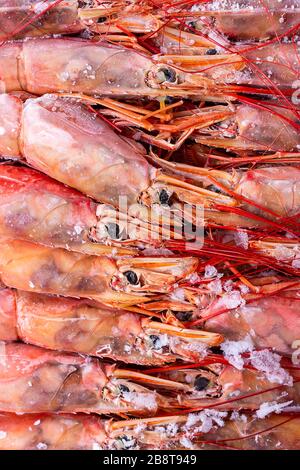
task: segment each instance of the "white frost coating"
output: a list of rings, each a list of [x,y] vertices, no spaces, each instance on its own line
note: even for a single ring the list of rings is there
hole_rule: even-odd
[[[250,361],[253,366],[258,370],[264,372],[267,379],[268,380],[273,383],[278,383],[284,385],[293,386],[293,379],[290,375],[286,370],[282,368],[280,364],[281,356],[266,349],[261,351],[255,351],[251,352],[250,357]]]
[[[206,433],[210,431],[215,424],[220,427],[224,427],[224,418],[226,418],[228,414],[227,412],[222,412],[212,409],[208,409],[196,414],[189,414],[186,424],[184,428],[188,431],[191,430],[197,432],[202,432]],[[202,424],[195,429],[193,427],[198,423]]]
[[[204,278],[209,278],[216,277],[218,273],[217,269],[213,266],[211,265],[206,265],[205,268]]]
[[[185,293],[183,288],[177,288],[179,289],[175,289],[170,295],[170,298],[173,300],[185,301]]]
[[[44,442],[39,442],[36,446],[37,449],[40,450],[46,450],[47,448],[47,444],[43,443]]]
[[[263,419],[268,415],[272,413],[276,413],[277,414],[281,413],[281,411],[292,403],[294,402],[292,401],[293,400],[281,403],[273,402],[266,402],[260,405],[260,408],[256,411],[256,415],[259,419]]]
[[[246,250],[248,249],[249,245],[249,239],[248,235],[246,231],[238,230],[234,235],[234,239],[237,246],[240,246]]]
[[[227,359],[229,363],[235,367],[239,370],[242,370],[244,366],[244,360],[241,355],[241,354],[252,351],[254,346],[251,338],[248,334],[243,340],[238,341],[234,341],[226,340],[221,344],[221,348],[224,354],[225,359]]]
[[[207,285],[208,290],[213,293],[217,295],[221,295],[222,293],[222,284],[220,280],[221,279],[216,279],[212,281]]]
[[[2,439],[6,438],[7,434],[5,431],[0,431],[0,439]]]
[[[194,446],[190,439],[189,439],[186,437],[182,437],[180,440],[180,444],[184,446],[186,448],[190,449],[194,449]]]
[[[145,393],[131,392],[124,392],[123,395],[124,399],[130,403],[134,404],[135,408],[140,409],[145,409],[152,410],[157,408],[157,404],[155,395],[150,393],[149,394]]]

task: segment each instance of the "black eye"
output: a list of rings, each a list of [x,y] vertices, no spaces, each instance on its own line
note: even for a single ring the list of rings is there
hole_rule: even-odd
[[[161,345],[160,343],[160,339],[159,336],[155,335],[150,335],[150,339],[155,349],[160,349]]]
[[[97,23],[104,23],[107,19],[107,17],[100,17],[97,19]]]
[[[212,48],[213,49],[208,49],[205,54],[208,55],[215,55],[217,54],[217,50]]]
[[[114,239],[118,239],[120,236],[120,229],[118,224],[112,223],[107,223],[109,224],[105,225],[107,231],[110,238]]]
[[[165,100],[165,104],[168,105],[172,104],[176,101],[173,97],[169,96],[166,96],[164,102]]]
[[[180,321],[189,321],[192,317],[192,312],[176,312],[175,314],[176,318]]]
[[[218,354],[222,355],[222,352],[220,347],[216,346],[212,346],[210,349],[210,351],[214,354]]]
[[[120,392],[123,393],[128,393],[130,391],[128,387],[126,385],[122,384],[120,384],[119,387]]]
[[[170,200],[170,196],[166,190],[164,189],[162,189],[159,194],[159,200],[160,204],[168,204]]]
[[[197,391],[201,391],[207,388],[208,384],[209,384],[209,380],[206,378],[199,375],[199,376],[196,377],[194,384],[194,386]]]
[[[127,278],[128,282],[132,285],[137,285],[139,281],[138,282],[138,277],[136,273],[133,271],[126,271],[125,273],[124,271],[124,276]]]
[[[162,81],[168,81],[166,82],[174,83],[176,80],[176,73],[173,69],[165,67],[160,69],[160,73],[164,75],[164,80]]]

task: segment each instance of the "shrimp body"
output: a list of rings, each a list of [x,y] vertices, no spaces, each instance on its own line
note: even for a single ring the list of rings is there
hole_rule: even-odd
[[[207,450],[216,449],[267,450],[271,448],[275,450],[293,450],[298,448],[300,440],[299,429],[299,419],[296,415],[292,416],[283,414],[279,415],[274,414],[263,419],[245,415],[238,416],[233,420],[225,413],[221,413],[216,409],[207,414],[207,419],[211,418],[212,423],[206,432],[203,423],[206,415],[196,414],[191,414],[190,424],[184,416],[173,416],[119,421],[103,419],[94,415],[87,416],[80,414],[28,414],[21,416],[8,413],[0,413],[0,426],[4,433],[0,443],[0,450],[103,450],[107,449],[120,450],[160,449],[165,450],[179,449]]]
[[[106,414],[119,413],[123,412],[135,415],[144,415],[155,413],[162,406],[167,407],[168,400],[153,391],[135,383],[134,379],[130,380],[130,371],[123,370],[119,371],[114,365],[102,363],[98,360],[87,357],[45,350],[40,348],[20,343],[3,343],[1,347],[0,384],[0,407],[1,411],[20,413],[51,412],[76,412]],[[147,379],[147,377],[140,373],[139,380]]]
[[[145,365],[157,365],[172,362],[178,358],[193,362],[199,360],[205,353],[207,347],[220,344],[223,336],[215,333],[211,334],[194,330],[186,330],[182,328],[164,324],[125,310],[109,309],[108,307],[94,304],[85,300],[53,297],[9,289],[1,289],[0,294],[0,340],[5,341],[13,341],[22,340],[27,343],[55,350],[61,350],[85,354],[100,357],[107,357],[114,360]]]
[[[255,347],[259,349],[269,348],[282,354],[290,355],[295,351],[294,347],[299,337],[300,332],[299,305],[296,299],[297,291],[292,290],[288,292],[283,291],[271,296],[267,296],[253,300],[245,305],[232,310],[227,311],[208,319],[204,326],[210,331],[215,331],[225,336],[228,340],[239,341],[245,338],[247,334],[251,334],[251,338]],[[205,320],[205,312],[201,317]]]
[[[77,297],[90,298],[107,304],[122,305],[139,303],[147,299],[147,295],[158,293],[165,293],[172,290],[178,281],[185,279],[197,269],[198,263],[197,258],[188,257],[184,258],[135,258],[115,259],[103,256],[94,256],[57,249],[18,240],[3,242],[0,259],[0,270],[1,278],[5,285],[27,291]]]
[[[299,371],[293,372],[291,376],[288,369],[275,372],[271,371],[272,363],[272,354],[269,359],[271,363],[269,376],[265,373],[264,369],[258,370],[253,367],[246,365],[243,369],[232,366],[223,358],[219,356],[208,356],[196,365],[203,363],[203,369],[199,368],[194,370],[190,369],[184,369],[184,366],[178,370],[167,370],[160,372],[160,377],[177,382],[188,383],[192,386],[193,392],[190,396],[185,399],[185,404],[190,403],[191,407],[200,409],[208,407],[217,408],[221,410],[257,410],[263,403],[280,400],[284,391],[285,401],[290,401],[290,406],[298,406],[300,398]],[[251,357],[257,357],[261,358],[261,364],[267,364],[268,350],[254,352]]]
[[[61,247],[72,250],[95,254],[111,253],[111,249],[103,245],[96,244],[92,235],[97,226],[97,204],[81,194],[59,183],[36,171],[26,168],[7,165],[0,165],[0,192],[1,196],[0,211],[0,237],[5,238],[17,238],[56,247]],[[129,254],[131,250],[125,250],[123,254]]]
[[[196,12],[203,17],[195,23],[196,29],[211,31],[212,29],[234,40],[251,41],[253,40],[262,41],[269,38],[284,35],[288,35],[290,30],[292,30],[300,23],[300,11],[298,2],[295,0],[283,0],[281,3],[276,0],[267,0],[263,2],[259,0],[238,1],[232,0],[226,0],[221,4],[213,2],[206,2],[202,5],[200,4]]]

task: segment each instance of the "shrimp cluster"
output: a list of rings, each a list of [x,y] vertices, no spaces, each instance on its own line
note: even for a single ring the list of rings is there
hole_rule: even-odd
[[[0,8],[0,450],[237,450],[300,449],[300,136],[300,51],[299,46],[300,0],[223,0],[163,2],[156,0],[6,0]]]

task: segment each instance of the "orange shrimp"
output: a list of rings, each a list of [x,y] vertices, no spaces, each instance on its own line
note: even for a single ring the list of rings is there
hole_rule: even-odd
[[[233,415],[233,420],[225,413],[218,413],[215,409],[205,414],[192,414],[187,417],[176,415],[144,419],[124,420],[106,420],[93,415],[89,416],[69,414],[27,414],[20,416],[7,413],[0,413],[0,424],[2,438],[0,442],[0,450],[103,450],[107,449],[120,450],[145,450],[158,449],[167,450],[182,449],[197,450],[222,449],[259,450],[293,450],[298,448],[300,440],[299,429],[299,416],[285,414],[268,416],[263,420],[255,417],[244,415]]]
[[[19,340],[49,349],[80,353],[100,357],[107,357],[114,360],[143,365],[157,365],[172,362],[179,358],[185,361],[196,362],[203,356],[208,347],[219,345],[222,341],[222,336],[217,333],[202,332],[198,330],[188,330],[181,327],[162,323],[126,310],[113,309],[84,300],[53,297],[4,288],[0,290],[0,341],[15,341]]]
[[[0,165],[0,191],[1,195],[0,212],[0,237],[5,238],[17,238],[56,247],[61,247],[71,250],[94,254],[120,254],[127,255],[134,254],[134,250],[126,249],[118,249],[114,252],[107,246],[95,242],[95,235],[98,221],[97,212],[97,204],[81,194],[63,185],[32,169],[7,165]]]
[[[179,281],[186,280],[197,268],[199,259],[190,257],[156,258],[142,257],[114,259],[110,257],[86,255],[57,248],[52,248],[18,240],[2,241],[0,259],[0,272],[1,278],[5,285],[27,291],[88,298],[110,305],[122,306],[137,304],[158,293],[166,293],[173,290]]]
[[[180,407],[176,398],[168,398],[147,387],[159,387],[185,393],[186,387],[182,384],[154,377],[132,370],[120,369],[114,364],[105,363],[89,357],[52,351],[20,343],[2,343],[1,348],[0,381],[0,411],[19,413],[52,412],[72,412],[107,414],[126,414],[146,416],[154,414],[160,409],[170,410],[174,406]]]

